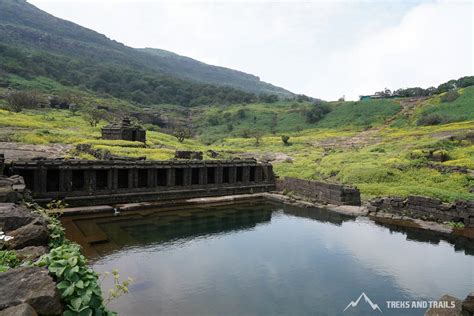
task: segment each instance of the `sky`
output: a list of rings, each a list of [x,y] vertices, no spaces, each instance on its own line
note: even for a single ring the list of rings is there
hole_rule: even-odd
[[[334,100],[342,96],[353,100],[364,94],[371,94],[386,88],[393,89],[417,86],[423,87],[436,86],[451,79],[474,74],[474,1],[439,0],[425,1],[388,0],[370,1],[341,0],[337,1],[287,0],[280,1],[260,0],[217,0],[213,1],[191,0],[27,0],[32,4],[54,15],[92,29],[126,45],[139,48],[144,47],[161,48],[211,64],[232,68],[259,76],[262,80],[295,92],[327,100]]]

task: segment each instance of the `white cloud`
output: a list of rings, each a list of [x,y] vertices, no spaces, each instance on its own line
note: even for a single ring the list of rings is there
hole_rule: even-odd
[[[162,48],[206,62],[236,69],[257,75],[263,80],[289,89],[297,93],[302,93],[326,99],[335,99],[344,94],[350,98],[356,98],[360,94],[370,93],[387,87],[392,89],[409,86],[428,86],[473,73],[473,2],[428,2],[424,3],[393,1],[273,1],[265,0],[251,1],[202,1],[198,0],[156,1],[105,0],[100,2],[85,0],[29,0],[34,4],[55,15],[93,29],[130,46]]]
[[[355,46],[349,48],[345,51],[340,51],[330,56],[327,76],[331,76],[333,80],[323,81],[319,77],[314,77],[313,85],[323,85],[327,90],[333,92],[326,97],[346,94],[352,99],[357,98],[358,94],[368,94],[381,90],[385,87],[394,88],[417,86],[427,87],[433,85],[437,85],[450,79],[473,74],[473,22],[472,3],[464,2],[439,2],[420,5],[411,10],[401,21],[399,25],[383,29],[368,36]]]

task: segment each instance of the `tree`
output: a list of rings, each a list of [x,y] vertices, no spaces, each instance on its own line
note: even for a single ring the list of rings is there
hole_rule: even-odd
[[[272,134],[275,134],[276,133],[276,129],[278,121],[278,116],[275,112],[272,117],[270,128]]]
[[[189,128],[184,127],[180,126],[182,127],[177,127],[174,131],[173,135],[177,138],[177,140],[181,143],[187,138],[191,137],[191,132]]]
[[[322,119],[325,115],[331,111],[330,105],[323,103],[319,104],[316,104],[312,106],[312,108],[307,111],[306,112],[306,121],[311,124],[313,124],[317,122]]]
[[[6,99],[8,107],[11,111],[16,112],[20,112],[24,109],[30,108],[36,108],[41,106],[42,102],[41,98],[38,93],[29,91],[18,91],[14,92],[7,93]]]
[[[281,138],[282,141],[284,145],[288,146],[289,145],[289,141],[290,137],[286,135],[282,135]]]
[[[255,138],[255,146],[259,146],[261,143],[262,138],[263,134],[260,130],[253,130],[252,133],[252,137]]]
[[[237,118],[240,119],[244,119],[246,117],[246,113],[245,109],[242,109],[242,108],[238,110],[237,113]]]
[[[451,102],[455,100],[460,96],[457,90],[451,90],[445,93],[446,94],[441,95],[440,100],[441,98],[441,102]]]
[[[375,92],[375,95],[382,97],[382,98],[386,98],[391,96],[392,94],[391,90],[387,88],[386,87],[383,91]]]
[[[86,118],[89,123],[91,127],[96,127],[100,120],[105,119],[106,115],[106,113],[102,110],[94,109],[90,109],[86,114]]]

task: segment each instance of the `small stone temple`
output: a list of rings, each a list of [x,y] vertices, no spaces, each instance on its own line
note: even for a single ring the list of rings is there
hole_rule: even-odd
[[[111,140],[120,140],[135,141],[146,142],[146,130],[141,127],[142,126],[133,125],[128,117],[124,117],[120,123],[113,123],[106,126],[102,128],[102,139]]]

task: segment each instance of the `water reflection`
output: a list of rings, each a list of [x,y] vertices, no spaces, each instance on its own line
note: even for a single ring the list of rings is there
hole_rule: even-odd
[[[363,291],[382,307],[384,314],[401,315],[385,308],[385,300],[434,299],[447,292],[463,298],[471,289],[474,282],[474,257],[456,251],[452,245],[425,235],[418,230],[377,225],[366,219],[357,219],[321,209],[302,209],[270,204],[247,205],[213,208],[195,208],[177,211],[142,212],[124,213],[117,217],[99,215],[64,219],[68,236],[85,246],[98,272],[118,268],[122,275],[133,276],[136,280],[129,295],[113,303],[111,307],[125,315],[279,315],[337,315]],[[366,315],[369,311],[362,306],[343,315]],[[403,311],[403,315],[423,315],[421,310]]]

